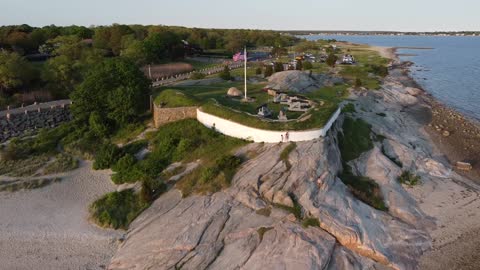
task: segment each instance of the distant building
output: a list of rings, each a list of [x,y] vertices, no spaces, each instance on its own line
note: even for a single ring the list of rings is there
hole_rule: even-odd
[[[350,65],[355,63],[355,57],[354,59],[353,55],[347,54],[345,54],[342,59],[342,64],[350,64]]]

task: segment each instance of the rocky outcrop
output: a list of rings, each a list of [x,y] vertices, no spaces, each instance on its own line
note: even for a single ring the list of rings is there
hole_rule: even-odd
[[[322,85],[314,77],[310,76],[308,72],[306,72],[295,70],[288,71],[278,72],[269,77],[268,82],[268,88],[285,91],[293,91],[297,92],[302,93],[318,90]]]
[[[290,169],[278,157],[287,144],[255,144],[247,146],[249,151],[255,150],[259,155],[245,163],[235,177],[231,188],[212,195],[183,198],[178,190],[172,190],[162,196],[131,225],[126,237],[108,269],[172,269],[176,267],[187,269],[368,269],[374,266],[378,268],[409,269],[415,268],[416,261],[420,254],[430,246],[429,237],[420,225],[426,217],[414,207],[405,207],[405,220],[395,217],[403,215],[376,210],[356,199],[337,176],[341,168],[340,154],[336,142],[336,128],[327,137],[314,141],[299,143],[289,157]],[[299,204],[304,217],[319,219],[320,227],[303,227],[300,221],[279,205],[291,206]],[[412,202],[407,193],[401,192],[402,186],[394,186],[398,191],[396,197],[399,201]]]

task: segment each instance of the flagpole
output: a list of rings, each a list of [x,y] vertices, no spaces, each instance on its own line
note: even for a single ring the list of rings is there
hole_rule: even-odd
[[[244,51],[244,59],[245,63],[244,72],[244,81],[245,97],[245,101],[247,101],[247,51],[245,46]]]

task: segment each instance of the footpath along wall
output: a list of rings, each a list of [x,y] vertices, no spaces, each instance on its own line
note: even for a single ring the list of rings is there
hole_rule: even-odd
[[[229,136],[256,142],[277,143],[281,141],[282,135],[285,138],[286,131],[275,131],[259,129],[250,127],[240,124],[203,112],[199,109],[197,109],[197,120],[207,127],[214,128],[219,132]],[[325,137],[327,133],[339,116],[341,112],[341,106],[331,117],[327,123],[323,128],[303,131],[289,131],[289,141],[295,142],[308,141],[320,138]]]

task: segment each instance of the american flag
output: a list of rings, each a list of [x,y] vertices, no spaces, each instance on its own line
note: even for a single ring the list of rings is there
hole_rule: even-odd
[[[233,57],[233,60],[234,62],[243,61],[245,60],[244,55],[240,52],[236,53]]]

